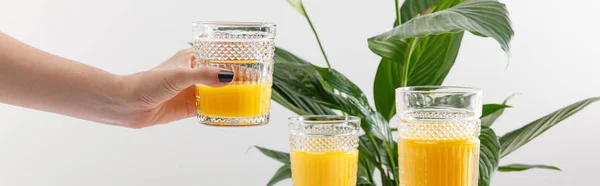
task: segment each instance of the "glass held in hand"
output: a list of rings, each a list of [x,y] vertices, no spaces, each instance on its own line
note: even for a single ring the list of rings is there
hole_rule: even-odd
[[[270,23],[246,22],[192,22],[194,38],[194,53],[196,60],[196,68],[202,68],[208,66],[217,67],[232,71],[234,76],[230,85],[217,88],[201,85],[196,85],[196,96],[197,114],[199,122],[206,125],[223,126],[252,126],[265,124],[269,122],[270,112],[274,49],[275,25]]]

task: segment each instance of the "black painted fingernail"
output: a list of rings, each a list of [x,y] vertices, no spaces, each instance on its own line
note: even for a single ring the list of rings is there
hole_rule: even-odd
[[[231,71],[227,71],[223,70],[218,73],[218,80],[221,82],[232,82],[234,77],[234,73]]]

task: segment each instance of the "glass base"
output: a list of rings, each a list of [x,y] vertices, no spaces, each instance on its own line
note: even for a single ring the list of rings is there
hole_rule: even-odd
[[[257,126],[264,125],[268,123],[269,123],[270,117],[270,113],[267,113],[261,116],[253,117],[236,117],[232,118],[224,117],[219,117],[207,116],[199,114],[197,114],[198,122],[202,124],[211,126],[228,127],[234,127],[253,126]]]

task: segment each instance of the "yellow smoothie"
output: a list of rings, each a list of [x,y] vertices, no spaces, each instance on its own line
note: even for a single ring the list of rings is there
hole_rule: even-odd
[[[399,159],[399,166],[401,186],[477,186],[478,173],[479,143],[479,139],[475,138],[471,139],[445,140],[433,140],[413,139],[409,138],[405,139],[401,138],[398,143]]]
[[[215,117],[235,118],[238,117],[255,117],[262,116],[269,112],[270,108],[271,88],[272,84],[257,84],[245,82],[235,82],[227,86],[216,88],[203,85],[196,85],[197,109],[198,113],[206,116]]]
[[[294,186],[356,186],[358,157],[358,149],[346,152],[314,152],[294,151],[290,152],[292,165],[292,177]]]

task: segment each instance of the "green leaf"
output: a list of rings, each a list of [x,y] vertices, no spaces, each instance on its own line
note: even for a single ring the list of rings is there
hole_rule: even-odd
[[[302,65],[287,63],[280,63],[275,66],[274,78],[277,80],[273,83],[284,89],[289,89],[286,93],[294,96],[311,103],[324,106],[330,108],[343,111],[350,115],[358,116],[362,118],[361,125],[364,131],[381,139],[391,140],[389,128],[384,118],[378,113],[372,110],[372,108],[361,99],[346,95],[340,95],[328,89],[323,79],[312,65]],[[294,76],[295,78],[287,77]],[[283,81],[276,81],[280,79]]]
[[[404,23],[408,21],[413,18],[426,13],[426,11],[430,10],[434,7],[432,6],[441,0],[405,0],[400,9],[401,17],[401,22]],[[396,26],[398,25],[394,25],[394,27]]]
[[[374,184],[370,182],[372,181],[369,181],[367,177],[361,176],[360,175],[357,179],[357,181],[356,185],[359,186],[377,186]]]
[[[377,54],[383,57],[391,59],[395,59],[399,55],[391,55],[380,51],[393,51],[398,49],[389,48],[385,50],[380,49],[385,46],[395,47],[399,40],[403,40],[407,43],[406,39],[418,37],[451,33],[457,33],[463,31],[469,31],[493,38],[501,45],[502,49],[508,52],[510,48],[509,44],[514,33],[512,29],[510,20],[505,5],[500,2],[489,0],[483,1],[470,1],[461,3],[453,7],[443,10],[414,18],[401,25],[400,25],[389,31],[369,39],[369,48]]]
[[[387,151],[386,146],[382,140],[374,138],[370,139],[367,135],[363,135],[359,137],[359,160],[364,161],[365,165],[370,165],[374,168],[377,168],[380,172],[384,171],[387,173],[381,174],[383,185],[394,185],[394,179],[398,179],[398,169],[397,165],[398,155],[397,143],[394,141],[388,143],[388,146],[391,148],[389,152]]]
[[[278,91],[280,95],[290,97],[292,102],[298,104],[299,108],[306,107],[302,104],[310,105],[311,108],[314,107],[325,110],[325,108],[340,109],[340,107],[335,101],[335,95],[325,88],[318,72],[309,64],[279,63],[275,63],[275,69],[273,75],[273,83],[274,91]],[[314,110],[304,110],[308,112],[314,112]],[[333,114],[332,110],[328,110],[329,114]]]
[[[483,105],[483,113],[481,117],[480,117],[482,125],[483,126],[492,127],[490,126],[494,123],[496,119],[502,115],[505,109],[511,107],[511,106],[506,105],[509,100],[517,94],[513,94],[504,100],[502,104],[489,104]]]
[[[446,9],[462,2],[462,0],[405,0],[400,9],[401,17],[401,23],[405,23],[412,19],[412,18],[441,10]],[[397,21],[394,22],[394,27],[398,26],[397,25]]]
[[[348,79],[342,74],[332,68],[323,68],[315,66],[314,67],[319,73],[322,77],[325,82],[331,87],[333,91],[338,91],[358,99],[368,105],[368,100],[360,88],[354,83]]]
[[[286,164],[279,168],[271,179],[268,183],[267,186],[272,186],[281,181],[286,179],[291,178],[291,169],[290,165]]]
[[[304,60],[281,48],[277,48],[276,53],[275,60],[276,64],[279,63],[289,63],[298,65],[303,66],[298,68],[313,67],[316,71],[309,69],[311,68],[305,69],[307,74],[315,76],[313,77],[306,77],[300,76],[301,79],[310,79],[316,81],[320,81],[320,85],[324,88],[328,89],[331,91],[337,91],[342,92],[357,99],[366,103],[369,103],[363,93],[358,86],[348,79],[345,76],[334,69],[327,68],[323,68],[315,66],[308,62]],[[287,79],[288,78],[298,78],[298,74],[291,73],[293,69],[292,70],[286,69],[277,69],[276,67],[275,72],[279,70],[286,73],[276,73],[283,76],[276,76],[279,77],[286,77],[282,75],[288,75]],[[295,65],[284,64],[286,65],[279,65],[282,66],[289,67]],[[286,79],[281,78],[281,81],[285,83]],[[305,88],[303,87],[296,87],[299,88]],[[279,82],[274,84],[280,84]]]
[[[377,109],[388,121],[395,113],[395,89],[399,87],[406,86],[433,85],[441,85],[455,62],[462,40],[463,32],[452,34],[445,34],[425,37],[419,42],[413,51],[412,57],[409,63],[408,69],[404,70],[406,62],[402,57],[396,59],[395,61],[390,58],[383,58],[380,63],[377,72],[374,83],[374,101]],[[400,56],[406,55],[405,50],[399,51],[392,51]],[[408,46],[391,47],[397,49],[407,48]],[[404,81],[406,81],[406,85],[402,85]]]
[[[500,151],[500,144],[498,138],[492,129],[484,126],[481,127],[481,133],[479,137],[480,141],[480,146],[479,169],[479,176],[478,180],[479,186],[489,186],[491,178],[493,174],[497,169],[500,159],[499,155]]]
[[[484,105],[483,106],[483,112],[481,117],[480,118],[482,127],[483,126],[485,126],[490,127],[493,123],[503,112],[505,108],[509,108],[510,106],[503,104],[486,104]]]
[[[482,118],[490,115],[495,113],[496,112],[504,109],[510,107],[510,106],[503,104],[487,104],[483,105],[483,111],[481,115]]]
[[[361,125],[364,130],[380,139],[392,142],[391,133],[387,122],[380,113],[374,111],[370,105],[365,95],[353,82],[349,80],[342,74],[331,68],[324,68],[312,66],[318,71],[326,85],[325,87],[331,87],[331,91],[335,93],[334,97],[338,100],[337,102],[341,109],[348,114],[361,117],[363,120]]]
[[[312,114],[324,114],[331,115],[335,114],[331,109],[342,111],[350,115],[361,117],[361,126],[364,131],[377,137],[388,141],[392,141],[391,134],[387,121],[370,106],[366,98],[360,89],[353,83],[340,73],[332,69],[318,67],[280,48],[276,48],[275,65],[273,77],[273,91],[278,94],[274,99],[278,102],[282,102],[282,105],[292,109],[299,109]]]
[[[280,96],[279,91],[273,91],[272,94],[271,98],[277,102],[278,103],[287,108],[295,113],[299,115],[310,115],[310,113],[297,107],[281,95]]]
[[[377,109],[388,121],[395,113],[395,103],[394,98],[396,88],[406,86],[431,85],[441,85],[454,63],[459,50],[463,35],[460,31],[459,33],[428,36],[420,39],[416,42],[408,39],[403,39],[391,38],[383,42],[374,42],[369,39],[369,48],[375,53],[383,57],[379,65],[374,84],[374,101]],[[401,19],[405,22],[418,16],[423,15],[429,12],[437,12],[452,7],[461,2],[461,0],[406,0],[401,9]]]
[[[600,100],[600,97],[593,97],[575,103],[568,106],[560,109],[543,117],[528,124],[518,129],[508,133],[501,137],[500,140],[502,147],[501,157],[504,157],[527,143],[534,139],[541,134],[555,125],[559,123],[565,119],[578,112],[590,104],[596,101]]]
[[[371,164],[376,166],[376,168],[383,169],[382,165],[386,167],[391,168],[391,165],[389,161],[389,158],[385,149],[382,149],[378,148],[382,145],[381,143],[373,144],[370,140],[368,136],[364,135],[363,135],[359,137],[359,159],[363,159],[367,162]]]
[[[276,47],[274,59],[275,63],[284,63],[303,64],[311,64],[311,63],[300,58],[296,56],[290,52],[282,48],[278,47]]]
[[[556,170],[561,171],[561,169],[557,167],[553,166],[545,165],[538,165],[518,164],[512,164],[508,165],[500,166],[498,169],[498,171],[503,172],[508,172],[521,171],[528,170],[534,168],[543,169]]]
[[[401,86],[400,79],[396,76],[400,74],[401,64],[388,59],[383,58],[379,64],[375,78],[374,83],[374,101],[377,111],[382,114],[385,119],[389,121],[396,113],[395,106],[395,89]]]
[[[486,117],[496,112],[505,108],[511,107],[511,106],[503,104],[485,104],[484,106],[483,104],[482,114],[481,118]]]
[[[375,167],[376,166],[368,162],[359,154],[358,166],[357,181],[357,185],[365,185],[363,186],[373,185],[373,183],[371,181],[372,177]]]
[[[260,151],[265,155],[271,158],[287,165],[291,164],[290,163],[290,157],[289,153],[287,153],[279,151],[269,149],[257,146],[253,146],[256,148]]]
[[[359,150],[358,170],[356,186],[377,186],[372,182],[372,178],[375,167],[375,165],[368,162],[367,161],[363,156],[362,158]]]
[[[446,76],[454,64],[459,50],[463,35],[461,31],[460,33],[450,34],[445,34],[427,37],[422,39],[417,47],[409,64],[409,71],[407,83],[407,86],[426,85],[441,85]]]
[[[282,69],[287,66],[281,64],[287,63],[299,65],[310,65],[310,63],[300,58],[281,48],[276,48],[274,60],[275,62],[275,68],[273,78],[273,86],[272,99],[278,103],[300,115],[306,115],[310,114],[317,115],[334,115],[335,113],[330,109],[324,106],[303,98],[305,96],[301,92],[297,92],[297,90],[305,90],[305,84],[310,83],[311,78],[302,76],[313,76],[310,74],[291,73],[289,69]],[[289,79],[298,80],[290,83]]]
[[[305,17],[307,16],[306,13],[306,12],[303,5],[302,0],[286,0],[292,7],[296,9],[296,11]]]
[[[388,123],[383,116],[379,113],[375,111],[367,104],[365,104],[361,101],[349,96],[347,104],[355,105],[355,108],[343,110],[350,115],[358,116],[362,117],[361,126],[365,132],[387,142],[388,143],[392,143],[393,141]]]

